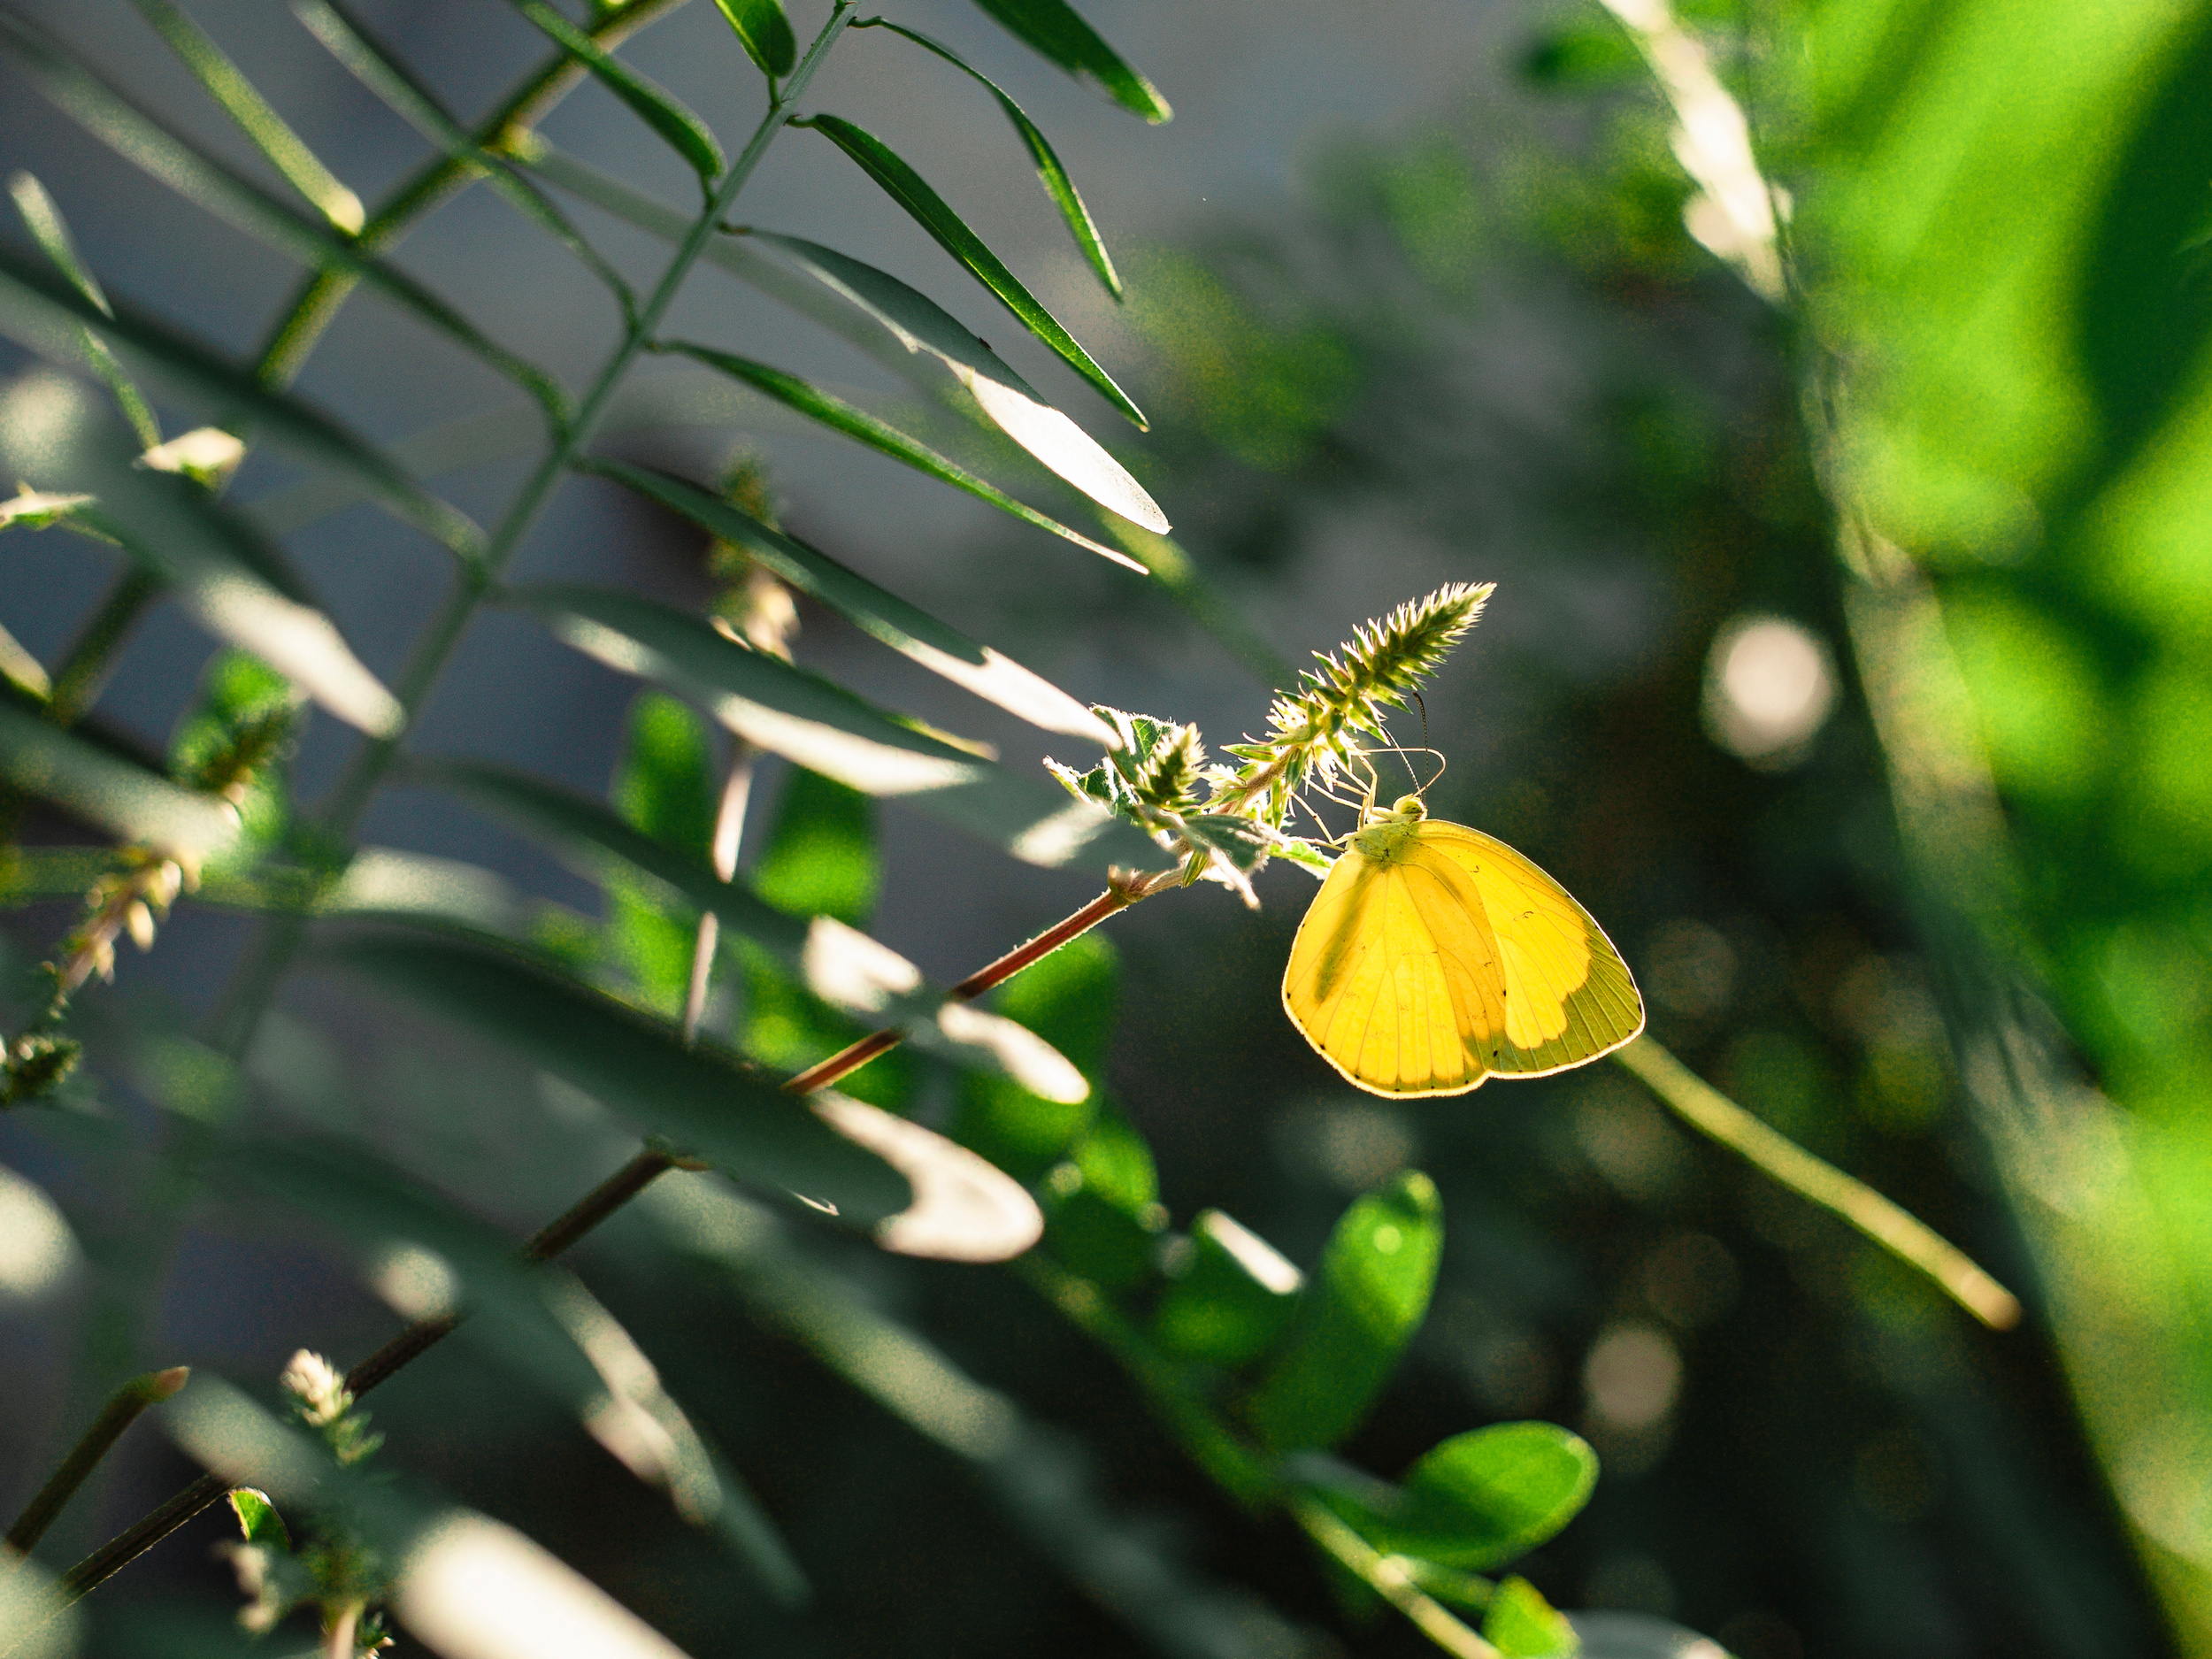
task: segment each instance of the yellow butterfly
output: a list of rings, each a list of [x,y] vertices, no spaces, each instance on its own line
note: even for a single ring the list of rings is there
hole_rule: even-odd
[[[1557,882],[1507,845],[1469,827],[1429,819],[1419,795],[1405,795],[1386,813],[1369,813],[1327,877],[1296,933],[1285,977],[1282,1000],[1290,1018],[1317,1052],[1356,1087],[1382,1095],[1418,1096],[1467,1093],[1492,1076],[1538,1077],[1582,1064],[1626,1043],[1644,1028],[1644,1006],[1627,965],[1596,923]]]

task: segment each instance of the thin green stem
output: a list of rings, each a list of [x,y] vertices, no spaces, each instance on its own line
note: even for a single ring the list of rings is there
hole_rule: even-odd
[[[1290,1512],[1308,1536],[1341,1564],[1382,1596],[1438,1647],[1459,1659],[1502,1659],[1501,1651],[1421,1589],[1402,1562],[1375,1550],[1359,1533],[1313,1497],[1299,1494],[1289,1501]]]
[[[27,1554],[43,1535],[65,1503],[81,1486],[126,1430],[147,1407],[171,1398],[183,1386],[190,1373],[187,1367],[175,1367],[134,1378],[116,1391],[46,1484],[34,1497],[5,1535],[5,1543],[19,1554]]]
[[[1741,1156],[1771,1178],[1829,1210],[1926,1276],[1992,1329],[2008,1330],[2018,1323],[2023,1310],[2016,1297],[1955,1247],[1895,1203],[1788,1140],[1701,1079],[1647,1034],[1615,1051],[1612,1056],[1689,1125]]]
[[[647,347],[688,274],[827,54],[849,23],[856,0],[838,0],[832,15],[715,190],[635,320],[595,380],[574,419],[523,487],[478,564],[461,569],[444,605],[418,643],[396,689],[406,717],[398,735],[371,741],[357,751],[322,816],[321,829],[336,842],[349,840],[359,817],[397,753],[399,738],[413,722],[496,576],[534,526],[555,488],[589,439],[629,368]],[[269,929],[247,961],[219,1013],[213,1035],[216,1045],[234,1056],[242,1054],[304,931],[303,924],[294,922]]]
[[[55,675],[47,717],[61,726],[73,726],[95,703],[111,670],[115,652],[144,611],[161,591],[161,583],[135,565],[119,576],[101,605],[81,629]]]

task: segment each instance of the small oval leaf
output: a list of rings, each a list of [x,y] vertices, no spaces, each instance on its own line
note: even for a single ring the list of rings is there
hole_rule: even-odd
[[[1550,1424],[1525,1422],[1493,1425],[1444,1440],[1419,1460],[1404,1478],[1404,1505],[1390,1522],[1387,1543],[1402,1552],[1472,1571],[1486,1571],[1533,1550],[1566,1525],[1587,1502],[1599,1471],[1596,1455],[1578,1436]]]
[[[780,0],[715,0],[718,6],[749,58],[764,74],[778,80],[790,73],[796,61],[796,42]]]
[[[1434,1284],[1442,1240],[1441,1204],[1432,1181],[1418,1171],[1407,1171],[1385,1188],[1357,1200],[1337,1223],[1305,1294],[1294,1327],[1271,1369],[1246,1403],[1247,1417],[1264,1445],[1279,1451],[1333,1446],[1355,1430],[1385,1386],[1425,1317]]]

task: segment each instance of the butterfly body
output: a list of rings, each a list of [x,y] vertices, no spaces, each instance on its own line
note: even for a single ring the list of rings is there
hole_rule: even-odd
[[[1643,1028],[1643,1004],[1626,964],[1594,921],[1558,883],[1509,847],[1476,830],[1429,818],[1418,796],[1407,796],[1356,831],[1317,894],[1294,940],[1282,991],[1286,1013],[1314,1048],[1354,1085],[1380,1094],[1417,1096],[1466,1093],[1493,1076],[1536,1077],[1581,1064],[1627,1042]]]

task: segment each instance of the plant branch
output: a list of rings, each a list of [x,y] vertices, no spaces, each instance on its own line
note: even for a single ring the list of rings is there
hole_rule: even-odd
[[[19,1554],[27,1555],[43,1535],[64,1506],[79,1489],[127,1429],[147,1407],[170,1399],[183,1386],[189,1375],[188,1368],[179,1366],[140,1376],[119,1387],[49,1480],[33,1498],[4,1537],[6,1545]]]
[[[1502,1659],[1501,1651],[1440,1603],[1422,1591],[1399,1559],[1378,1552],[1351,1527],[1313,1497],[1300,1494],[1288,1500],[1289,1511],[1311,1540],[1380,1595],[1440,1648],[1460,1659]]]
[[[1647,1034],[1615,1051],[1612,1056],[1687,1124],[1740,1155],[1769,1176],[1836,1215],[1930,1279],[1991,1329],[2008,1330],[2017,1325],[2023,1310],[2017,1299],[1970,1257],[1892,1201],[1800,1147],[1707,1084]]]

